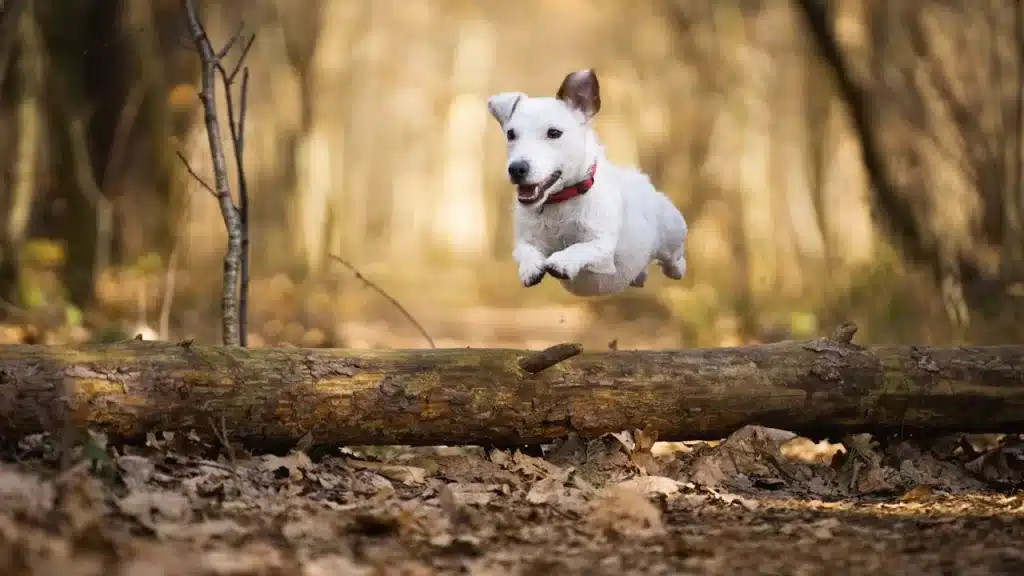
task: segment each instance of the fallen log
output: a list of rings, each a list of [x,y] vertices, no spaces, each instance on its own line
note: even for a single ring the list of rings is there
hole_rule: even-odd
[[[549,441],[575,431],[585,438],[650,425],[663,440],[722,438],[747,423],[782,428],[811,437],[837,437],[842,433],[863,431],[875,433],[1024,432],[1024,347],[1015,345],[962,348],[898,346],[861,347],[851,343],[852,332],[818,340],[736,348],[582,353],[573,344],[542,353],[489,349],[396,350],[378,351],[234,348],[138,341],[78,348],[31,346],[0,346],[0,434],[9,439],[74,425],[102,432],[117,441],[138,441],[151,431],[192,432],[213,443],[221,432],[253,448],[278,449],[292,445],[309,432],[316,442],[345,445],[519,445]]]

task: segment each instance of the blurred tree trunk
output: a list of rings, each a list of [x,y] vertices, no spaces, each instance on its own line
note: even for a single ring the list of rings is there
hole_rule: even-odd
[[[356,41],[362,35],[361,24],[365,23],[368,8],[364,2],[343,3],[329,3],[324,6],[320,25],[330,28],[330,34],[321,34],[313,57],[315,82],[314,126],[322,146],[329,146],[328,165],[323,168],[329,175],[324,224],[324,244],[319,257],[321,262],[326,262],[328,254],[351,255],[350,248],[344,244],[347,217],[346,202],[348,191],[345,187],[346,176],[350,167],[345,161],[350,157],[347,147],[357,145],[350,138],[348,104],[357,83],[353,75]]]
[[[20,282],[20,260],[40,182],[41,159],[44,143],[43,87],[44,83],[44,54],[36,17],[29,0],[5,2],[0,18],[0,63],[9,61],[7,57],[18,47],[14,78],[17,86],[16,119],[17,132],[11,176],[0,197],[0,206],[3,210],[3,227],[0,234],[0,297],[17,305],[21,305]],[[5,73],[4,67],[0,69],[0,74]]]
[[[330,197],[334,181],[330,138],[327,132],[330,124],[321,116],[327,94],[318,94],[322,75],[338,74],[340,70],[321,70],[316,61],[323,28],[329,28],[332,35],[345,36],[344,31],[334,27],[341,23],[325,21],[325,15],[334,15],[321,2],[301,4],[275,1],[276,13],[282,29],[288,62],[298,81],[299,121],[288,153],[292,159],[296,189],[294,200],[300,224],[297,235],[302,244],[301,251],[305,272],[317,274],[321,271],[325,261],[327,226],[325,216],[329,214]],[[334,55],[329,61],[339,61],[346,58],[345,53]]]
[[[1021,139],[1018,121],[1009,121],[1020,92],[1020,52],[1013,29],[1018,2],[987,3],[982,8],[956,3],[942,6],[904,2],[865,5],[872,41],[868,75],[860,73],[837,32],[835,4],[820,0],[798,0],[795,4],[820,55],[833,72],[839,92],[850,115],[870,181],[875,213],[910,261],[929,271],[942,295],[952,326],[965,332],[971,311],[989,320],[1009,321],[1019,327],[1024,319],[1024,304],[1008,295],[1008,279],[998,271],[1011,267],[1021,241],[1016,220],[1021,211],[1008,198],[1007,189],[1018,190],[1016,160],[1006,165]]]
[[[55,126],[62,127],[49,135],[49,148],[54,151],[55,194],[66,207],[61,213],[49,215],[43,225],[52,235],[66,240],[68,256],[64,279],[73,301],[80,306],[90,303],[94,294],[96,265],[103,265],[119,255],[109,244],[115,232],[114,247],[134,237],[135,251],[141,247],[143,234],[149,247],[166,247],[167,234],[153,233],[169,226],[165,214],[167,189],[153,190],[141,197],[141,190],[131,190],[133,206],[128,213],[120,213],[116,224],[111,224],[102,217],[112,200],[111,185],[125,164],[122,157],[130,134],[124,134],[138,113],[128,110],[131,121],[126,129],[124,106],[139,107],[142,96],[137,81],[129,79],[128,73],[135,65],[134,42],[124,34],[121,26],[124,6],[121,0],[97,3],[82,1],[40,5],[40,22],[48,52],[47,111]],[[79,133],[72,130],[73,126],[81,126]]]
[[[372,171],[380,167],[374,160],[380,148],[378,131],[374,127],[375,116],[374,109],[380,104],[379,95],[386,90],[378,68],[386,38],[386,30],[380,21],[383,17],[378,2],[367,0],[359,2],[362,8],[353,31],[351,46],[363,46],[362,50],[352,56],[352,77],[358,79],[348,90],[346,101],[342,103],[346,113],[346,142],[353,142],[344,147],[341,161],[345,169],[342,175],[345,208],[338,217],[344,232],[340,237],[346,253],[365,255],[372,239],[380,236],[379,232],[372,233],[369,224],[372,200],[376,195],[372,189]]]
[[[180,62],[187,59],[191,65],[195,53],[180,48],[181,12],[178,2],[144,2],[128,1],[123,4],[123,17],[120,32],[125,44],[123,98],[112,117],[110,147],[100,156],[103,163],[101,186],[115,206],[117,224],[115,228],[112,262],[133,262],[149,250],[168,255],[182,231],[186,206],[184,178],[176,177],[182,171],[172,113],[182,104],[170,97],[177,82],[192,78],[182,73]]]
[[[32,0],[3,0],[0,4],[0,80],[5,73],[13,51],[18,41],[18,27],[22,16],[30,6]]]
[[[807,73],[800,42],[792,38],[795,27],[794,17],[785,5],[774,4],[760,24],[766,30],[763,41],[776,69],[770,93],[770,101],[774,107],[772,135],[773,139],[771,169],[775,186],[772,192],[779,252],[778,286],[781,293],[793,298],[821,291],[816,281],[823,262],[823,237],[814,205],[807,172],[808,158],[806,132],[807,112],[806,95]]]
[[[474,18],[466,18],[456,24],[458,31],[452,56],[452,94],[445,113],[445,123],[440,141],[444,151],[441,161],[443,165],[443,178],[441,184],[441,199],[428,209],[434,213],[434,237],[454,257],[471,261],[485,255],[490,244],[487,203],[480,191],[483,187],[483,156],[485,131],[490,121],[484,94],[488,87],[495,63],[496,32],[488,22]]]
[[[1003,85],[1008,92],[1005,102],[1003,123],[1008,136],[1005,145],[1005,185],[1002,189],[1003,197],[1003,236],[1002,241],[1005,252],[1002,256],[1000,273],[1003,278],[1011,282],[1024,283],[1024,2],[1016,1],[1013,12],[1014,29],[1006,49],[1017,58],[1002,58],[1001,77],[1010,80]]]
[[[67,204],[68,209],[61,221],[50,223],[60,227],[67,242],[68,257],[65,272],[65,281],[72,300],[81,307],[91,301],[94,288],[94,266],[99,238],[94,216],[98,206],[81,187],[76,172],[73,136],[66,127],[71,125],[71,118],[83,118],[85,128],[87,169],[97,181],[102,180],[103,161],[109,148],[114,120],[123,97],[121,48],[124,44],[118,41],[120,0],[99,3],[81,2],[48,10],[42,20],[50,52],[50,73],[48,77],[48,93],[52,94],[50,115],[62,129],[54,133],[54,148],[58,153],[56,167],[57,192]],[[104,201],[110,201],[102,191]]]
[[[397,66],[396,76],[399,82],[392,110],[398,140],[403,143],[394,153],[392,164],[390,230],[387,238],[386,259],[400,264],[403,273],[412,276],[424,269],[424,259],[415,256],[427,245],[433,241],[431,223],[436,221],[439,195],[445,193],[443,175],[447,171],[445,137],[445,113],[442,103],[446,102],[456,80],[453,75],[454,64],[452,54],[455,41],[439,31],[458,29],[464,16],[459,3],[450,1],[448,10],[424,4],[415,12],[407,13],[402,24],[411,55]],[[435,188],[439,194],[410,195],[409,191]],[[483,161],[477,167],[483,169]]]

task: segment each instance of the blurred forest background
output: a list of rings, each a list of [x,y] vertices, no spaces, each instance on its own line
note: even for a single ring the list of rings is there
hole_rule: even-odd
[[[861,342],[977,343],[1021,341],[1024,334],[1024,96],[1024,9],[1019,1],[715,0],[207,0],[196,3],[216,47],[242,24],[258,34],[247,61],[251,71],[245,164],[251,201],[250,345],[423,347],[424,343],[398,312],[327,255],[338,254],[404,304],[441,346],[542,346],[569,339],[600,347],[616,338],[621,348],[730,345],[818,335],[845,319],[858,322]],[[211,164],[197,91],[199,62],[178,0],[0,0],[0,342],[110,340],[149,330],[162,337],[218,342],[224,228],[216,201],[188,175],[178,152],[210,182]],[[551,279],[532,289],[521,288],[510,256],[512,188],[505,181],[502,133],[487,113],[486,97],[502,89],[552,95],[567,71],[595,66],[604,92],[596,127],[612,161],[639,165],[680,206],[690,225],[688,276],[675,283],[653,273],[647,287],[595,301],[572,298]],[[822,6],[843,68],[841,76],[801,7]]]

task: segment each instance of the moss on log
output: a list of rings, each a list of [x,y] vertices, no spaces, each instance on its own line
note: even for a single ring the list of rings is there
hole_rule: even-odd
[[[378,351],[231,348],[139,341],[74,349],[36,346],[0,346],[0,434],[9,439],[60,428],[65,422],[103,432],[115,440],[139,440],[149,431],[192,431],[212,443],[221,425],[231,438],[257,448],[290,446],[309,431],[317,442],[347,445],[526,444],[551,440],[574,430],[585,437],[651,425],[664,440],[721,438],[747,423],[778,427],[816,438],[854,431],[912,433],[1024,431],[1024,346],[945,348],[898,346],[861,348],[839,332],[829,339],[734,348],[583,353],[545,367],[550,359],[531,360],[532,352],[488,349],[398,350]]]

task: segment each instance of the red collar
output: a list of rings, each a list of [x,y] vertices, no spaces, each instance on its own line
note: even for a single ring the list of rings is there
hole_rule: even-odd
[[[581,181],[574,185],[565,187],[557,192],[550,195],[545,202],[545,204],[557,204],[578,196],[585,194],[594,185],[594,177],[596,172],[597,164],[596,161],[589,169],[585,178]]]

